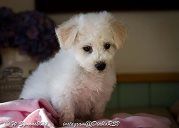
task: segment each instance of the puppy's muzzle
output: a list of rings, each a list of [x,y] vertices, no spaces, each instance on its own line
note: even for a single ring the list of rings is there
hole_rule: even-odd
[[[106,67],[106,63],[101,61],[99,63],[98,61],[95,65],[95,68],[100,71],[103,71]]]

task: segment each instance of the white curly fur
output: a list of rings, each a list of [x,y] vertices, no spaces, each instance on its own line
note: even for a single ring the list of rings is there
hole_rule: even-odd
[[[46,62],[40,64],[39,66],[33,73],[26,81],[22,92],[20,98],[30,99],[33,98],[44,98],[51,102],[53,106],[59,114],[63,116],[63,121],[72,121],[76,118],[86,119],[89,115],[93,119],[97,119],[101,117],[105,108],[106,103],[110,98],[114,85],[116,81],[116,75],[114,69],[113,62],[113,58],[116,52],[121,46],[124,41],[125,36],[125,32],[123,26],[115,20],[113,16],[106,12],[102,12],[98,13],[93,13],[81,14],[73,17],[68,21],[59,26],[56,30],[56,33],[60,43],[61,49],[55,56],[55,57]],[[106,62],[106,67],[103,71],[99,71],[95,68],[95,64],[100,61]],[[84,46],[92,46],[92,53],[88,53],[83,50]],[[109,42],[111,46],[108,50],[104,50],[104,43]]]

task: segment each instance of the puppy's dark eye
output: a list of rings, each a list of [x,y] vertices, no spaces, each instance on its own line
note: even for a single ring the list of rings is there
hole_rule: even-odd
[[[85,52],[92,53],[92,47],[90,46],[86,46],[84,47],[83,48],[83,49]]]
[[[105,50],[109,49],[111,45],[110,44],[109,42],[108,42],[104,44],[104,48]]]

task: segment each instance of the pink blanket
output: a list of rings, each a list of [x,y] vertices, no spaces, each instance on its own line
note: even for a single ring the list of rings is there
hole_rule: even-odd
[[[13,127],[20,128],[24,127],[29,128],[55,128],[55,124],[57,124],[58,118],[57,114],[50,104],[46,100],[42,99],[34,100],[18,100],[2,103],[0,103],[0,128],[8,128]],[[76,123],[70,122],[68,123],[64,122],[63,125],[65,127],[107,127],[128,128],[170,128],[170,124],[171,124],[170,120],[164,117],[147,114],[141,114],[131,115],[123,113],[113,115],[112,119],[104,119],[96,121],[89,121],[81,123]]]
[[[0,128],[4,128],[15,127],[19,128],[27,126],[25,127],[27,128],[53,128],[55,123],[56,123],[57,118],[57,114],[52,107],[47,101],[42,99],[37,99],[39,100],[18,100],[2,103],[0,103]]]

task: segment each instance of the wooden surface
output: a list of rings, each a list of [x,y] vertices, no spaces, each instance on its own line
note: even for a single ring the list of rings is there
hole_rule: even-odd
[[[117,74],[117,81],[121,83],[122,82],[179,82],[179,73],[145,73],[143,74]]]

